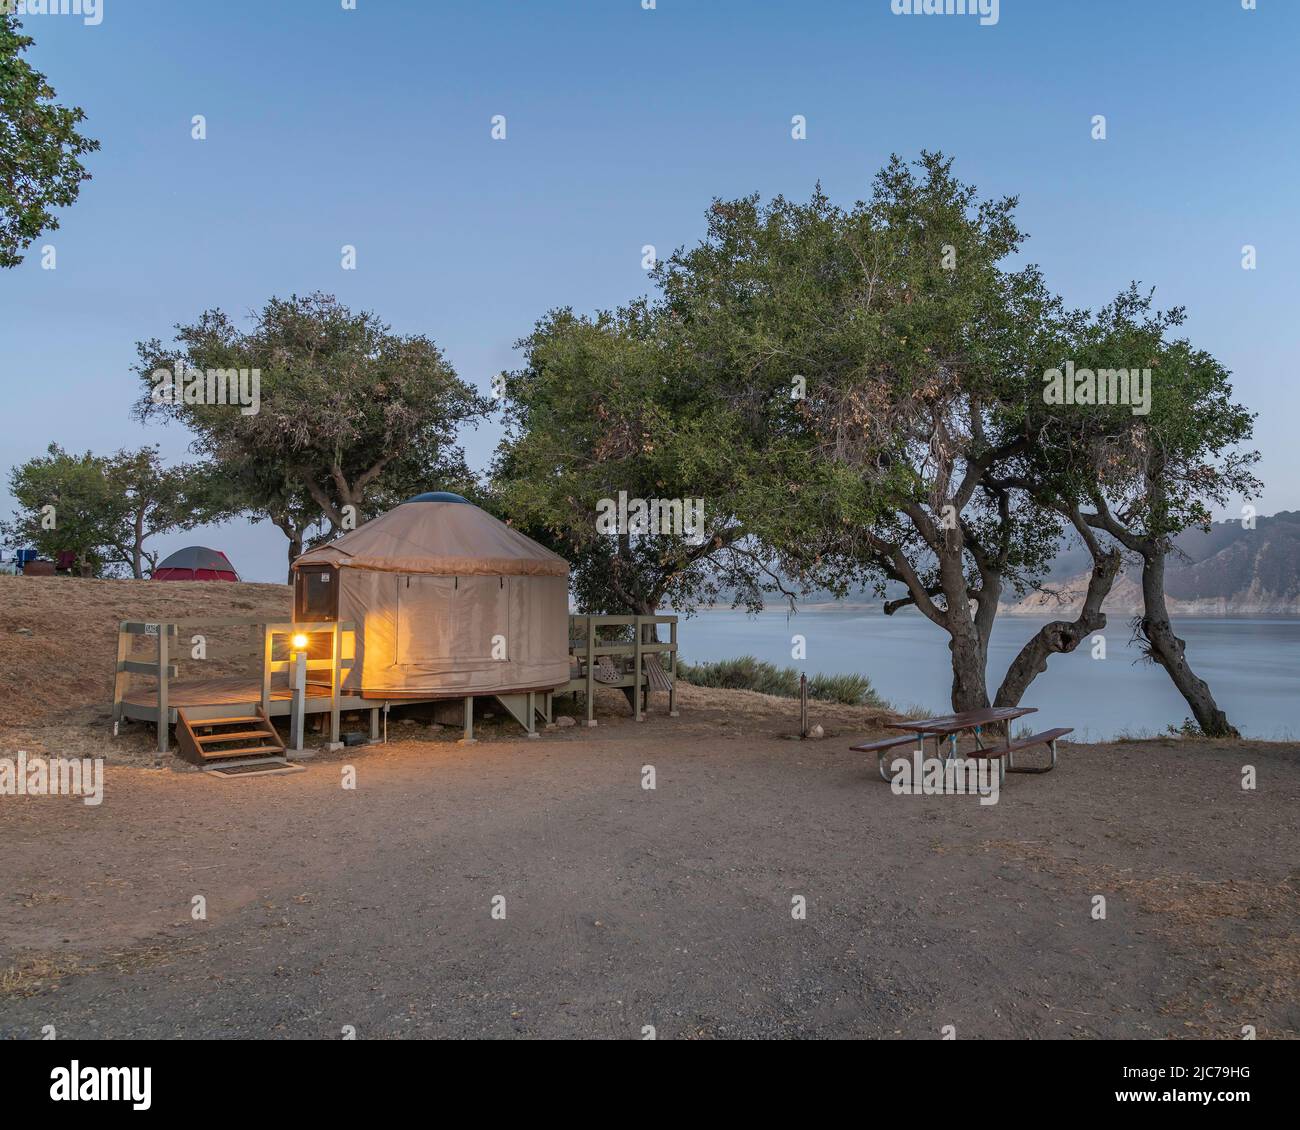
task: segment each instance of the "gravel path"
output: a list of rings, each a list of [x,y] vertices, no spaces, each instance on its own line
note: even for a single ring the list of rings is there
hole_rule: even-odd
[[[318,759],[296,776],[238,780],[110,765],[102,807],[67,798],[0,798],[5,880],[0,915],[0,1037],[34,1038],[52,1024],[60,1037],[340,1038],[515,1036],[641,1038],[647,1025],[660,1037],[939,1037],[950,1024],[959,1038],[1240,1036],[1243,1024],[1275,1038],[1298,1032],[1295,858],[1300,746],[1161,742],[1062,747],[1062,768],[1043,777],[1010,777],[996,806],[968,797],[896,797],[837,731],[820,744],[781,740],[776,722],[684,707],[683,718],[558,731],[533,742],[501,738],[465,748],[419,727],[395,728],[402,741]],[[1241,790],[1242,764],[1257,766],[1259,789]],[[206,899],[206,921],[191,917],[194,896]],[[356,768],[356,789],[340,787],[346,765]],[[654,766],[656,789],[643,789],[643,766]],[[1106,918],[1094,919],[1093,896],[1106,897]],[[791,915],[796,895],[806,900],[806,918]]]

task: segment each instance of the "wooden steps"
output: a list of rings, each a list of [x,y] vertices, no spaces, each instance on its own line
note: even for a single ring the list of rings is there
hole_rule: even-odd
[[[285,747],[273,725],[259,706],[253,715],[241,713],[223,717],[195,719],[187,718],[183,708],[177,708],[176,735],[180,756],[199,767],[207,767],[215,763],[249,765],[262,761],[269,763],[275,760],[282,768],[286,761]]]
[[[267,736],[266,731],[259,729],[252,729],[233,732],[221,732],[210,735],[199,735],[198,740],[201,744],[218,740],[223,741],[233,741],[254,738],[262,739]],[[193,727],[197,723],[191,723]]]

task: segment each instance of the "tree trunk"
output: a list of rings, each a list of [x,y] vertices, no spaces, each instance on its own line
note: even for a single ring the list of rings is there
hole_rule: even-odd
[[[950,626],[950,648],[953,677],[951,696],[951,704],[954,711],[961,712],[985,708],[989,705],[987,693],[984,649],[977,637],[973,622],[969,621],[964,625]]]
[[[294,579],[291,565],[302,552],[304,529],[295,526],[286,516],[270,514],[271,520],[285,535],[288,540],[288,558],[287,583],[292,584]]]
[[[965,574],[962,545],[957,531],[945,531],[948,537],[938,551],[940,581],[947,609],[946,628],[950,636],[949,644],[953,674],[951,704],[954,711],[961,712],[985,708],[989,705],[987,693],[986,644],[972,615]]]
[[[1185,643],[1174,634],[1168,616],[1164,576],[1166,552],[1163,545],[1156,544],[1143,554],[1142,584],[1144,605],[1144,614],[1138,623],[1138,631],[1147,643],[1149,656],[1164,668],[1190,707],[1197,723],[1204,734],[1211,737],[1240,737],[1239,732],[1229,723],[1225,712],[1219,708],[1207,684],[1192,671],[1185,658]]]
[[[296,558],[302,554],[302,549],[303,541],[301,532],[296,532],[289,536],[287,583],[292,584],[294,580],[292,565]]]
[[[134,539],[132,549],[132,563],[133,577],[138,580],[143,579],[142,564],[142,548],[144,540],[144,512],[142,508],[135,514],[134,531]]]
[[[1054,621],[1044,626],[1024,646],[1010,665],[995,698],[995,706],[1017,706],[1033,680],[1045,670],[1052,654],[1073,652],[1087,636],[1106,627],[1107,617],[1100,607],[1112,588],[1122,562],[1119,550],[1112,550],[1095,560],[1086,595],[1078,616],[1074,622]]]

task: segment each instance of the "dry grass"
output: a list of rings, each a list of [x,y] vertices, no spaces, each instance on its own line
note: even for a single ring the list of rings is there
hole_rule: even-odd
[[[99,972],[130,973],[168,965],[182,955],[195,952],[202,947],[193,943],[181,944],[170,940],[105,953],[92,963],[75,954],[54,956],[38,953],[25,953],[16,962],[0,972],[0,996],[29,997],[56,988],[69,977]]]
[[[0,971],[0,997],[7,996],[30,997],[57,985],[66,977],[83,971],[84,967],[77,957],[53,958],[42,955],[26,955],[20,962]]]
[[[33,723],[82,721],[86,710],[106,714],[111,706],[118,623],[123,620],[171,620],[197,617],[290,619],[292,590],[286,585],[198,582],[159,582],[0,575],[0,724],[16,726]],[[258,668],[253,632],[227,629],[210,633],[203,675],[220,676]],[[180,658],[181,677],[196,673],[186,650]],[[149,658],[149,641],[141,638],[136,658]]]
[[[1294,875],[1273,882],[1260,879],[1207,879],[1163,869],[1140,872],[1091,860],[1086,866],[1059,857],[1047,841],[987,841],[980,845],[984,851],[1002,853],[1077,884],[1082,891],[1117,896],[1152,917],[1153,927],[1175,950],[1195,959],[1203,968],[1196,985],[1179,991],[1164,1003],[1162,1011],[1180,1018],[1190,1034],[1211,1038],[1236,1037],[1240,1016],[1262,1015],[1293,1004],[1300,979],[1300,891]],[[1259,1028],[1259,1037],[1295,1037],[1295,1032]],[[1226,1017],[1212,1001],[1228,1001],[1238,1010],[1233,1017]]]

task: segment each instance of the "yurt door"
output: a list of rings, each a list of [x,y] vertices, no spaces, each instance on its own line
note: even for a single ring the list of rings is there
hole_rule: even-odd
[[[494,641],[507,644],[509,623],[508,591],[503,578],[492,576],[457,577],[414,575],[401,578],[398,587],[397,665],[464,674],[479,670],[499,670],[509,653],[494,653]]]

